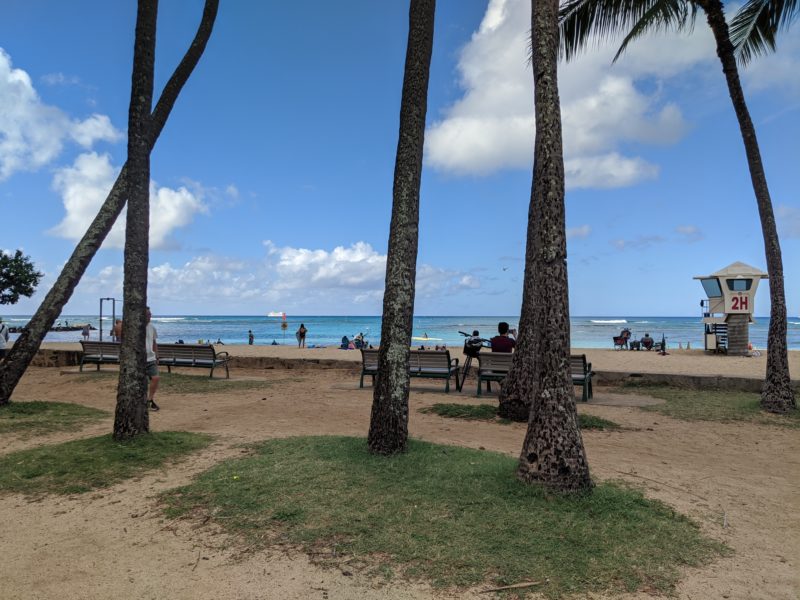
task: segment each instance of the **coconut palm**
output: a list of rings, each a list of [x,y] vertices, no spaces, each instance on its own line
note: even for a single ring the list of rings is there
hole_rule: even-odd
[[[776,33],[782,29],[788,29],[793,21],[800,13],[800,3],[795,0],[750,0],[736,14],[730,25],[730,37],[736,49],[737,56],[741,65],[745,66],[755,57],[771,51],[776,51]]]
[[[6,361],[0,364],[0,406],[8,402],[16,386],[36,354],[46,334],[58,318],[91,261],[105,239],[125,205],[127,199],[126,190],[128,167],[127,162],[123,167],[99,212],[76,247],[54,284],[22,333],[8,352]],[[151,118],[151,126],[148,133],[150,150],[154,146],[183,87],[201,58],[211,34],[218,10],[219,0],[206,0],[200,25],[189,48],[164,88]]]
[[[745,100],[737,68],[735,51],[721,0],[570,0],[561,8],[562,51],[567,60],[573,58],[593,36],[602,39],[625,34],[614,60],[618,58],[632,41],[652,31],[673,29],[679,31],[692,29],[699,8],[703,10],[714,37],[717,51],[741,132],[760,218],[770,285],[770,319],[768,339],[766,379],[762,391],[761,406],[771,412],[784,413],[797,408],[790,380],[787,349],[787,323],[782,258],[773,209],[755,130]],[[774,47],[775,33],[795,16],[798,10],[796,2],[751,0],[734,21],[742,59],[745,63],[752,55]]]
[[[120,365],[113,435],[116,440],[124,440],[149,431],[148,407],[146,402],[147,382],[145,374],[145,340],[147,284],[147,272],[149,256],[149,204],[150,156],[149,133],[153,94],[156,30],[158,0],[139,0],[138,5],[128,126],[127,220],[124,253],[124,271],[123,300],[126,311],[123,327],[123,341],[120,348]]]
[[[529,212],[526,254],[525,285],[520,326],[522,336],[514,357],[516,386],[530,396],[530,412],[527,431],[520,456],[517,474],[521,479],[560,492],[580,492],[589,490],[593,486],[579,427],[570,368],[570,332],[565,217],[565,177],[564,173],[561,116],[557,77],[559,39],[558,20],[559,0],[532,0],[531,43],[531,60],[534,82],[535,124],[536,128],[532,188]]]
[[[392,212],[386,271],[378,368],[378,373],[375,379],[368,443],[370,452],[387,455],[405,451],[408,434],[409,361],[413,316],[418,238],[419,204],[428,86],[434,31],[435,0],[410,0],[409,29],[401,102],[399,135],[394,176]]]

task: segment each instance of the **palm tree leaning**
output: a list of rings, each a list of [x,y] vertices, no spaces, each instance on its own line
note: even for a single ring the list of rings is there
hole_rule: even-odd
[[[105,239],[126,203],[126,184],[128,168],[127,162],[123,167],[99,212],[66,263],[53,286],[7,355],[6,361],[0,365],[0,405],[8,403],[16,386],[36,354],[46,334],[58,318],[91,261]],[[206,0],[201,21],[192,43],[164,88],[152,115],[149,133],[149,145],[152,149],[165,125],[180,92],[200,60],[212,32],[220,0]]]
[[[714,37],[717,51],[741,132],[760,218],[770,285],[770,319],[768,339],[766,376],[761,397],[761,408],[774,413],[785,413],[797,408],[790,380],[787,347],[787,319],[782,258],[772,203],[762,162],[755,129],[746,104],[737,67],[735,53],[721,0],[571,0],[561,8],[562,53],[569,60],[585,47],[591,35],[605,38],[626,34],[614,60],[622,54],[630,42],[652,30],[686,30],[693,27],[698,7],[703,10]],[[743,58],[747,60],[754,53],[762,51],[765,46],[774,48],[775,33],[798,13],[797,2],[752,0],[742,10],[734,21]]]
[[[563,159],[562,128],[557,76],[559,40],[558,19],[559,0],[531,0],[531,59],[534,81],[535,125],[536,129],[532,187],[528,221],[526,253],[525,284],[520,326],[523,338],[514,355],[515,377],[520,389],[528,390],[530,400],[530,412],[527,431],[520,456],[517,473],[523,481],[539,484],[552,491],[573,493],[590,491],[593,486],[578,421],[570,369],[570,332],[565,219],[565,180]]]
[[[392,213],[388,249],[378,365],[378,373],[375,379],[368,442],[371,453],[389,455],[405,451],[408,437],[409,360],[414,306],[416,265],[418,246],[419,206],[428,86],[434,31],[435,0],[410,0],[409,29],[401,102],[399,135],[394,175]]]

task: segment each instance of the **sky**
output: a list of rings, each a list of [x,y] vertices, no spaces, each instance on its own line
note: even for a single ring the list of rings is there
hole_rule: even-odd
[[[381,311],[408,20],[408,2],[347,1],[241,2],[222,0],[215,28],[203,58],[184,89],[151,156],[151,220],[148,300],[155,314],[262,315],[271,310],[297,315],[379,315]],[[694,316],[704,295],[696,276],[710,274],[738,260],[766,271],[760,224],[740,135],[709,28],[701,17],[690,35],[658,34],[639,40],[613,65],[617,44],[595,44],[576,61],[559,66],[567,189],[566,202],[571,315],[591,316]],[[533,86],[528,56],[529,0],[438,0],[430,79],[420,209],[420,228],[415,315],[519,315],[534,139]],[[105,198],[125,159],[136,2],[6,0],[0,8],[0,250],[22,249],[45,275],[34,297],[0,308],[0,314],[34,313]],[[777,54],[759,58],[741,72],[746,98],[756,127],[781,238],[789,315],[800,315],[800,191],[800,22],[780,36]],[[122,298],[124,221],[121,216],[65,308],[64,314],[96,314],[100,297]],[[202,12],[203,0],[160,0],[156,56],[156,98],[193,37]],[[767,283],[760,285],[755,307],[757,316],[770,313]]]

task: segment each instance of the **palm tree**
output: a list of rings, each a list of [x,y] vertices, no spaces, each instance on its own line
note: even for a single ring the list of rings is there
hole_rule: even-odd
[[[99,212],[78,244],[42,303],[7,355],[6,361],[0,365],[0,405],[8,403],[16,386],[36,354],[46,334],[55,322],[122,210],[127,200],[126,191],[128,166],[126,162]],[[155,144],[183,87],[201,58],[211,34],[218,10],[219,0],[206,0],[201,23],[189,48],[166,85],[151,118],[149,146],[151,150]]]
[[[530,414],[517,472],[520,479],[560,492],[582,492],[590,490],[593,485],[579,427],[570,368],[570,333],[564,198],[565,194],[561,116],[557,77],[559,39],[558,18],[559,0],[532,0],[531,61],[533,69],[536,132],[535,141],[532,192],[529,211],[526,253],[525,287],[520,326],[522,338],[513,358],[517,389],[530,394]]]
[[[408,436],[409,358],[412,328],[418,242],[419,204],[428,86],[434,31],[435,0],[411,0],[409,14],[409,31],[401,102],[399,135],[394,176],[392,213],[389,238],[378,367],[378,373],[375,379],[368,443],[370,452],[387,455],[405,451]]]
[[[624,33],[624,38],[614,60],[622,54],[630,42],[652,30],[685,30],[693,27],[698,7],[703,10],[714,37],[717,51],[741,132],[760,218],[770,285],[771,308],[768,340],[766,377],[761,396],[761,407],[770,412],[785,413],[797,408],[789,374],[787,347],[787,323],[782,258],[773,209],[755,130],[745,100],[736,63],[736,56],[721,0],[569,0],[561,10],[562,51],[568,61],[584,48],[590,36],[605,38]],[[737,28],[742,58],[745,62],[755,53],[759,53],[766,46],[774,49],[774,36],[778,28],[787,24],[798,12],[797,2],[751,0],[739,14]]]
[[[749,0],[736,14],[730,25],[730,37],[735,47],[740,64],[745,67],[753,57],[772,51],[776,51],[776,33],[782,29],[788,29],[794,19],[800,15],[800,3],[795,0]]]
[[[138,5],[128,126],[127,192],[128,196],[124,262],[123,300],[126,311],[123,327],[123,340],[120,350],[120,369],[113,435],[116,440],[124,440],[149,431],[149,421],[146,401],[147,385],[145,374],[145,340],[147,284],[147,272],[149,256],[149,204],[150,158],[149,130],[151,126],[155,54],[156,28],[158,0],[139,0]]]

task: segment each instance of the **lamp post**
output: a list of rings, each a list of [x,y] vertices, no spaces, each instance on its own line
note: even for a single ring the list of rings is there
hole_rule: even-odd
[[[100,298],[99,334],[99,341],[102,341],[103,337],[103,301],[111,301],[112,305],[112,323],[115,323],[116,317],[116,298],[106,297],[108,298]]]

